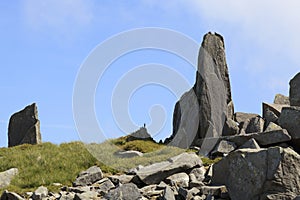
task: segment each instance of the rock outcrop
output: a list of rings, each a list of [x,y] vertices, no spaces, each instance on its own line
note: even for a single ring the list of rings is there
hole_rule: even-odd
[[[33,103],[33,104],[26,107],[22,110],[12,115],[9,121],[8,134],[8,146],[10,147],[18,145],[27,143],[28,144],[37,144],[41,143],[40,122],[38,118],[38,114],[37,107],[35,103]]]
[[[300,106],[300,73],[296,74],[293,78],[293,79],[290,80],[290,88],[289,95],[290,105],[293,106]]]
[[[202,146],[203,139],[207,137],[211,138],[221,136],[226,119],[233,119],[234,112],[227,64],[226,62],[224,42],[223,38],[221,35],[214,33],[209,33],[204,36],[199,53],[198,62],[198,69],[196,75],[196,82],[193,88],[181,97],[181,99],[176,103],[173,116],[173,132],[171,137],[165,141],[168,142],[172,141],[171,144],[176,146],[185,148],[194,145]],[[234,129],[227,128],[227,132],[230,130],[236,131]],[[180,143],[183,139],[185,142]],[[226,133],[229,135],[232,133]]]

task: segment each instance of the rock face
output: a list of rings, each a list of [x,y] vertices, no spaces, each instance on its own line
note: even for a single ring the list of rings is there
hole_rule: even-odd
[[[38,114],[37,107],[35,103],[33,103],[33,104],[26,107],[22,110],[12,115],[9,122],[8,133],[8,146],[10,147],[26,143],[31,144],[37,144],[41,143],[40,122],[38,118]]]
[[[290,105],[289,97],[285,96],[281,94],[277,94],[275,95],[274,104],[279,104]]]
[[[300,139],[300,107],[286,107],[284,108],[283,108],[280,116],[278,122],[281,127],[287,129],[289,133],[294,140],[296,139]]]
[[[198,69],[196,75],[196,82],[193,88],[182,97],[180,101],[176,103],[173,118],[173,132],[171,137],[165,142],[169,142],[175,138],[183,139],[188,138],[188,146],[195,145],[201,146],[205,137],[219,137],[222,133],[224,122],[228,119],[233,119],[233,114],[234,112],[227,63],[226,63],[224,42],[222,36],[215,33],[209,33],[204,36],[199,53],[198,62]],[[194,120],[191,127],[190,120]],[[175,146],[183,147],[182,146],[175,143]]]
[[[213,166],[213,171],[212,184],[215,185],[225,184],[229,192],[229,194],[232,200],[239,200],[241,196],[244,200],[262,199],[267,199],[265,196],[283,193],[289,193],[295,198],[300,192],[300,178],[298,175],[300,172],[300,156],[295,152],[289,148],[285,149],[278,147],[273,147],[273,148],[257,150],[252,150],[248,149],[235,151],[225,158]]]
[[[289,96],[290,104],[292,106],[300,106],[300,73],[298,73],[292,80],[291,78],[290,85],[290,89],[289,94],[290,92]]]

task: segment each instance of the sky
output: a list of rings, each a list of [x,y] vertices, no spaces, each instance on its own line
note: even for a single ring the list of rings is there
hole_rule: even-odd
[[[214,0],[209,1],[199,0],[136,0],[128,1],[118,0],[114,1],[104,0],[100,1],[92,0],[17,0],[13,2],[0,0],[0,90],[1,94],[0,119],[0,147],[7,147],[7,130],[10,116],[33,102],[37,103],[41,126],[42,140],[57,143],[85,140],[89,133],[78,132],[74,118],[73,95],[77,78],[84,63],[96,48],[109,39],[130,30],[154,27],[175,31],[190,38],[200,45],[204,34],[210,31],[220,33],[224,38],[235,111],[261,114],[262,102],[272,102],[276,93],[288,95],[289,81],[300,69],[299,53],[300,49],[299,25],[300,17],[298,10],[300,2],[296,0],[281,1],[277,0],[260,1],[256,0],[237,1],[233,0],[222,1]],[[114,93],[119,86],[128,87],[121,81],[126,79],[130,81],[130,72],[143,66],[159,64],[166,67],[176,75],[180,75],[180,80],[171,79],[166,72],[165,79],[170,80],[187,89],[195,82],[195,68],[177,55],[157,49],[142,49],[120,56],[110,64],[95,86],[94,105],[95,114],[104,134],[105,138],[117,137],[128,134],[146,123],[150,133],[158,140],[169,136],[172,130],[172,117],[173,109],[178,97],[170,86],[159,84],[155,81],[151,84],[139,84],[128,96]],[[165,73],[154,70],[148,74],[142,73],[139,80],[149,80]],[[123,124],[128,120],[135,126]],[[85,116],[84,110],[78,115]],[[150,126],[155,121],[157,127]],[[124,45],[121,41],[120,48]]]

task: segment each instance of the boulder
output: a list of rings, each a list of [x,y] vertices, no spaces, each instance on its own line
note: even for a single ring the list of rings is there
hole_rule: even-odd
[[[189,187],[189,177],[186,173],[182,172],[180,173],[174,174],[170,176],[165,179],[166,183],[168,183],[173,186],[183,187],[185,188]]]
[[[74,197],[74,200],[88,200],[97,199],[98,195],[99,196],[97,192],[93,191],[87,191],[89,192],[80,193],[76,193]]]
[[[233,142],[232,142],[225,140],[221,140],[217,145],[213,151],[212,151],[211,155],[214,156],[222,156],[226,155],[232,151],[234,151],[236,148],[237,147],[235,143]]]
[[[164,192],[162,198],[164,200],[175,200],[175,196],[173,190],[172,191],[171,187],[167,186],[164,190]]]
[[[223,129],[223,131],[222,135],[224,136],[235,135],[239,134],[240,130],[238,125],[236,121],[235,123],[235,121],[231,119],[227,119],[225,122]]]
[[[149,133],[148,132],[146,128],[147,127],[141,127],[140,129],[132,133],[126,137],[126,140],[127,142],[135,140],[148,140],[153,141],[153,139]]]
[[[257,114],[252,113],[236,112],[234,115],[234,119],[238,124],[239,122],[239,124],[248,120],[248,119],[250,120],[252,118],[259,117],[259,115]]]
[[[172,145],[180,147],[189,147],[192,145],[201,146],[204,138],[209,137],[219,137],[222,133],[224,122],[228,119],[233,119],[233,103],[231,95],[231,90],[228,71],[225,54],[225,50],[223,37],[221,35],[214,33],[207,33],[204,37],[199,53],[198,62],[198,69],[196,75],[196,82],[192,89],[183,95],[180,100],[176,103],[173,115],[173,129],[172,136],[164,141],[167,143],[173,142]],[[211,148],[206,150],[210,152],[214,145],[209,145]]]
[[[211,194],[211,195],[220,197],[223,194],[228,192],[226,186],[222,185],[220,186],[202,186],[201,189],[202,194],[206,195]]]
[[[276,124],[278,124],[278,119],[280,115],[283,108],[286,107],[290,107],[287,105],[273,104],[263,103],[262,106],[263,113],[263,117],[265,120],[265,127],[267,127],[270,122],[272,122]]]
[[[245,143],[241,146],[240,145],[239,149],[260,149],[260,147],[257,143],[255,139],[252,138],[250,139]]]
[[[205,178],[205,176],[206,170],[204,166],[201,167],[192,169],[192,170],[189,174],[190,179],[191,183],[192,181],[196,182],[197,181],[202,182]]]
[[[81,172],[77,177],[75,181],[73,182],[73,186],[83,186],[90,185],[102,179],[103,178],[103,174],[100,168],[96,166],[93,166],[91,167],[85,171]]]
[[[37,188],[31,197],[33,200],[41,200],[47,197],[48,195],[48,191],[47,187],[41,186]]]
[[[120,175],[114,175],[107,177],[116,185],[121,184],[119,183],[123,184],[131,182],[132,178],[133,180],[134,175],[129,175],[124,174]]]
[[[148,185],[153,184],[157,184],[169,176],[170,176],[177,173],[184,172],[189,169],[191,169],[198,166],[198,167],[202,166],[202,162],[200,158],[194,153],[183,153],[179,155],[171,158],[166,161],[161,162],[150,165],[139,169],[136,173],[140,180],[146,184]]]
[[[285,193],[299,195],[300,191],[300,176],[296,175],[300,173],[300,156],[292,150],[288,148],[284,149],[280,147],[272,147],[272,148],[256,150],[252,149],[243,149],[233,152],[217,163],[213,165],[212,185],[226,185],[229,195],[232,200],[239,200],[242,196],[244,200],[260,199],[266,199],[265,196],[281,193]]]
[[[8,146],[10,147],[26,143],[29,144],[37,144],[41,143],[40,122],[38,118],[38,114],[37,107],[35,103],[33,103],[33,104],[26,107],[22,110],[14,114],[10,117],[8,131]]]
[[[263,132],[264,128],[264,120],[260,117],[255,117],[248,119],[245,121],[240,123],[240,128],[246,131],[244,132],[246,133],[252,133],[259,132]]]
[[[116,152],[116,156],[120,157],[121,158],[126,158],[139,157],[143,156],[143,153],[138,151],[130,150],[128,151],[120,151]]]
[[[274,104],[277,104],[290,105],[289,97],[286,96],[281,94],[277,94],[275,95]]]
[[[9,186],[9,185],[11,181],[18,173],[18,169],[16,168],[12,168],[3,172],[0,172],[0,189],[4,188],[8,186]]]
[[[291,107],[292,106],[300,106],[300,73],[297,74],[291,79],[289,85],[290,83],[289,98]]]
[[[257,133],[251,133],[242,135],[232,136],[227,136],[222,138],[224,139],[233,142],[239,147],[240,146],[247,142],[248,140],[252,138],[256,140],[260,146],[270,145],[279,143],[284,142],[290,141],[291,140],[291,136],[289,135],[287,130],[283,129],[281,130],[271,131],[267,132]]]
[[[138,189],[136,185],[132,183],[128,183],[120,186],[115,189],[111,190],[110,192],[106,194],[104,198],[109,199],[114,199],[131,200],[141,200],[142,196]]]
[[[278,122],[280,126],[288,131],[292,138],[293,139],[300,139],[300,107],[287,107],[283,108],[280,116]]]
[[[10,191],[5,190],[2,194],[0,198],[0,200],[26,200],[23,198],[19,195],[13,192],[8,192]]]
[[[115,189],[115,186],[110,179],[106,178],[102,179],[94,184],[92,185],[95,186],[97,189],[97,193],[101,194],[102,195],[103,195],[109,192],[109,190],[113,189],[114,187]]]

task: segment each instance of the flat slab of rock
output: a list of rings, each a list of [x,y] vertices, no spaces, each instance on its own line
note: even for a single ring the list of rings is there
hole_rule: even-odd
[[[266,132],[258,133],[251,133],[242,135],[232,136],[222,137],[225,139],[229,141],[234,142],[237,146],[241,146],[242,145],[252,138],[256,140],[258,144],[263,146],[265,145],[278,144],[276,143],[286,142],[291,140],[291,136],[289,135],[287,130],[283,129],[282,130],[278,130]]]
[[[131,150],[129,151],[121,151],[116,153],[117,156],[121,158],[126,158],[139,157],[143,156],[143,153],[138,151]]]
[[[93,166],[91,167],[85,171],[81,172],[73,183],[73,186],[83,186],[90,185],[102,179],[103,178],[103,174],[100,168],[96,166]]]
[[[33,104],[26,107],[22,110],[12,115],[9,121],[8,134],[8,146],[10,147],[18,145],[27,143],[28,144],[37,144],[41,143],[40,122],[38,118],[38,114],[37,107],[35,103],[33,103]]]
[[[300,176],[297,175],[300,174],[300,155],[288,148],[284,149],[280,147],[272,147],[272,148],[257,150],[248,149],[238,150],[230,154],[217,163],[213,165],[212,185],[226,185],[229,192],[229,195],[232,200],[240,200],[241,198],[250,200],[255,199],[266,199],[265,196],[268,195],[284,193],[291,193],[295,196],[300,194]]]
[[[177,156],[171,158],[166,161],[165,161],[140,168],[136,173],[138,177],[139,177],[141,181],[148,185],[153,184],[158,184],[163,180],[169,176],[170,176],[176,173],[184,172],[189,169],[193,168],[197,166],[202,166],[202,162],[200,158],[194,153],[184,153]]]
[[[18,169],[16,168],[12,168],[3,172],[0,172],[0,189],[3,188],[7,187],[10,183],[13,178],[18,174]]]

